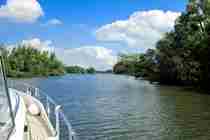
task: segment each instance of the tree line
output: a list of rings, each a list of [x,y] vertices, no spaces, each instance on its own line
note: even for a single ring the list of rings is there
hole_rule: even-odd
[[[78,66],[66,66],[60,61],[59,61],[54,53],[50,53],[46,51],[41,51],[33,47],[21,45],[19,45],[16,47],[9,49],[3,45],[0,45],[0,48],[1,54],[5,60],[7,75],[9,77],[17,78],[24,77],[31,77],[52,76],[59,76],[63,75],[67,73],[74,74],[72,73],[83,74],[92,74],[96,73],[96,71],[93,67],[85,68]]]
[[[39,51],[39,50],[29,46],[18,45],[20,46],[16,47],[15,47],[11,49],[7,49],[6,47],[1,46],[1,53],[5,60],[6,69],[8,77],[16,77],[16,78],[21,77],[25,77],[44,76],[56,76],[63,75],[65,72],[64,66],[56,57],[54,53],[49,53],[46,51]]]
[[[67,73],[72,74],[92,74],[96,73],[96,71],[93,67],[85,68],[84,68],[80,66],[66,66],[65,69]]]
[[[156,49],[149,49],[146,53],[136,54],[120,54],[118,62],[113,68],[114,73],[121,74],[127,74],[132,75],[138,77],[143,77],[152,81],[156,81],[163,84],[184,85],[197,87],[201,89],[210,89],[209,85],[210,81],[210,0],[204,0],[204,5],[202,5],[203,11],[201,15],[199,7],[195,0],[190,0],[186,11],[181,14],[181,16],[176,19],[175,25],[173,30],[165,34],[163,38],[156,43]]]

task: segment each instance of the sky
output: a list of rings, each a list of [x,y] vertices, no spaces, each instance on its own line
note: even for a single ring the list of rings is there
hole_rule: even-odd
[[[174,23],[176,19],[185,9],[188,0],[176,0],[172,2],[168,0],[38,0],[0,0],[0,43],[3,43],[9,46],[13,46],[17,44],[28,44],[42,50],[46,50],[53,51],[61,61],[67,65],[77,65],[87,67],[94,67],[99,70],[104,70],[111,69],[113,65],[117,62],[117,55],[120,53],[141,53],[150,48],[155,48],[155,44],[164,34],[166,32],[173,30]]]

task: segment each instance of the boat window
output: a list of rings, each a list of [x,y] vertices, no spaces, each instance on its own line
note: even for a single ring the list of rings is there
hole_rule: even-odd
[[[7,93],[5,83],[4,75],[3,70],[3,66],[2,61],[3,63],[1,56],[0,57],[0,140],[5,140],[7,139],[9,135],[12,130],[13,126],[12,116],[10,102],[10,98],[8,94]]]

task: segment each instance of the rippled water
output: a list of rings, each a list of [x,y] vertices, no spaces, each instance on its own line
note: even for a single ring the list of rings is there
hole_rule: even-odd
[[[177,87],[170,87],[153,85],[146,81],[142,80],[137,80],[129,76],[125,76],[106,74],[99,74],[95,75],[70,75],[62,77],[56,77],[45,79],[29,79],[24,81],[38,86],[44,90],[64,107],[67,117],[68,117],[77,133],[80,140],[206,140],[210,139],[210,96],[196,93]]]

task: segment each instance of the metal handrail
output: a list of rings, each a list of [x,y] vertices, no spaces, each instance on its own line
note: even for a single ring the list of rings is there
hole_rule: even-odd
[[[6,71],[5,72],[6,66],[4,62],[4,56],[2,55],[2,51],[0,51],[0,64],[1,76],[4,84],[3,86],[5,87],[3,87],[5,91],[7,100],[8,102],[9,109],[11,120],[11,124],[13,125],[9,128],[10,130],[7,136],[8,137],[11,135],[15,127],[15,123],[14,116],[12,109],[12,105],[11,100],[9,93],[7,80]]]
[[[33,96],[34,97],[38,99],[43,105],[50,121],[53,126],[53,127],[56,132],[55,136],[57,139],[58,140],[76,140],[76,134],[72,128],[71,124],[68,120],[64,113],[60,105],[56,104],[56,102],[42,90],[31,85],[26,83],[18,83],[11,80],[9,81],[8,82],[9,88],[17,89],[18,90],[23,92],[27,95]],[[66,133],[66,128],[68,131],[68,136],[64,135],[64,136],[61,134],[67,134],[63,132],[65,131]]]

